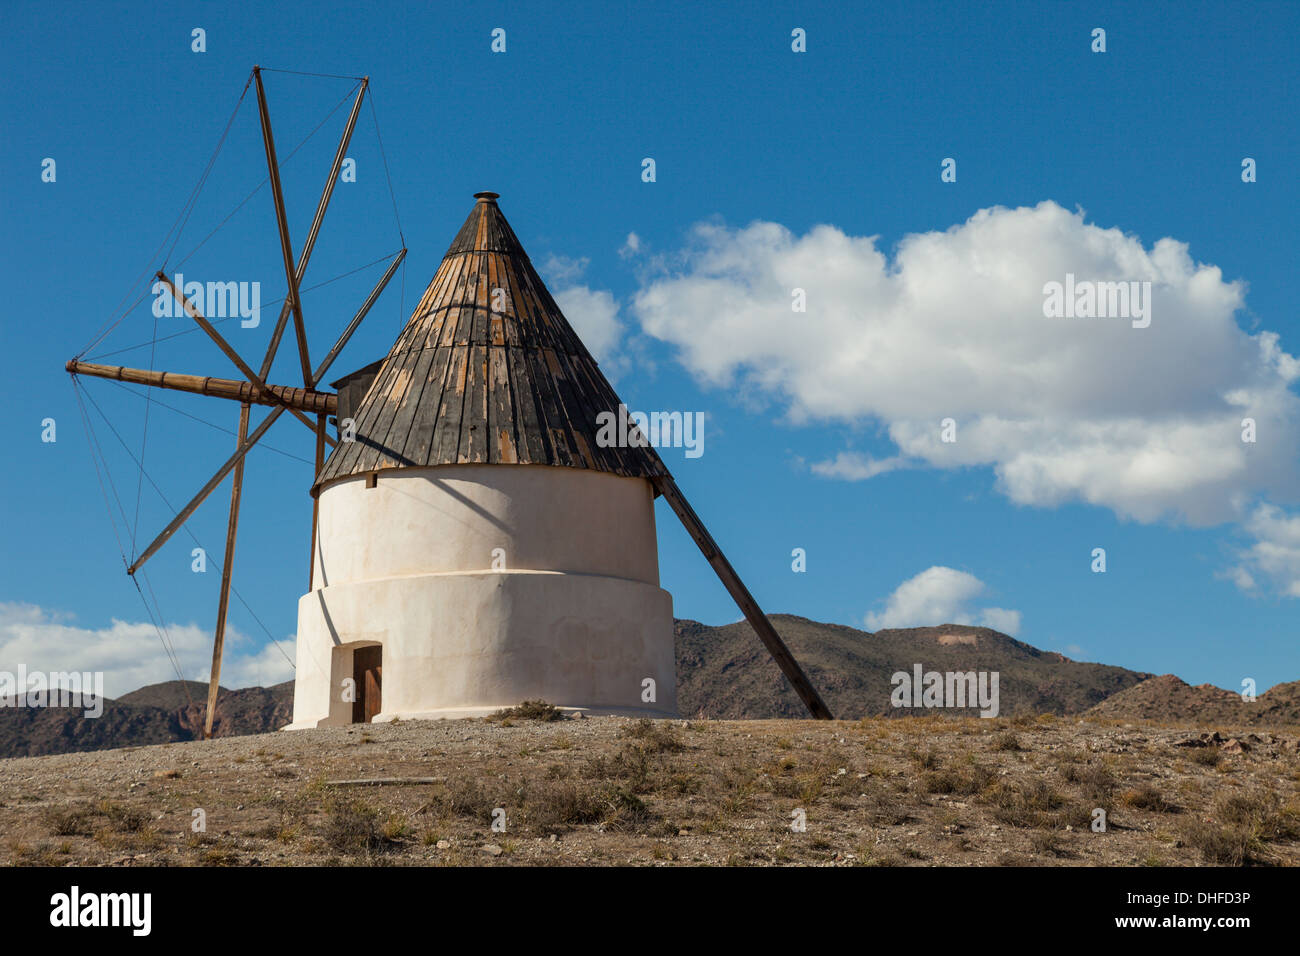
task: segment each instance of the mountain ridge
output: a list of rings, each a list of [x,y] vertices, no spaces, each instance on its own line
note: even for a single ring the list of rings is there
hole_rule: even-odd
[[[999,672],[999,715],[1008,716],[1024,713],[1078,714],[1110,696],[1155,675],[1115,666],[1074,661],[1054,651],[1045,651],[990,628],[953,624],[870,632],[844,625],[819,622],[795,615],[773,614],[770,619],[838,719],[858,719],[865,716],[904,716],[918,711],[891,706],[892,676],[899,671],[910,674],[918,663],[925,672]],[[720,719],[754,719],[807,715],[793,690],[744,620],[714,628],[685,618],[675,621],[679,710],[684,715]],[[978,713],[977,708],[944,708],[948,712],[967,717]]]
[[[1243,699],[1241,694],[1208,684],[1191,686],[1172,673],[1155,677],[1108,697],[1087,711],[1090,716],[1113,719],[1146,719],[1174,723],[1194,720],[1206,724],[1263,727],[1300,725],[1300,681],[1277,684],[1250,701]]]
[[[1046,651],[989,628],[952,624],[871,632],[788,614],[773,614],[770,618],[838,719],[935,713],[950,716],[976,716],[978,707],[916,709],[892,706],[895,673],[912,674],[918,663],[925,672],[998,672],[998,716],[1048,713],[1120,720],[1181,720],[1213,725],[1267,726],[1300,724],[1300,681],[1273,687],[1250,705],[1233,692],[1206,685],[1192,687],[1173,675],[1156,675],[1111,665],[1075,661],[1055,651]],[[0,758],[119,748],[200,739],[208,685],[195,681],[170,681],[143,687],[105,702],[101,717],[85,720],[80,709],[0,707]],[[687,618],[675,620],[678,709],[684,718],[755,719],[807,717],[802,703],[745,621],[713,627]],[[223,737],[276,731],[292,720],[293,681],[270,686],[219,690],[213,736]]]

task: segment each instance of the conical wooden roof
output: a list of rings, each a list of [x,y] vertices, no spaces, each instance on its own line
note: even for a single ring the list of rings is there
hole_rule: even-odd
[[[477,201],[408,322],[355,411],[355,442],[340,442],[326,461],[316,486],[381,469],[475,463],[553,465],[648,478],[669,473],[652,447],[599,447],[597,414],[618,411],[619,399],[549,293],[497,205],[495,193],[477,193]]]

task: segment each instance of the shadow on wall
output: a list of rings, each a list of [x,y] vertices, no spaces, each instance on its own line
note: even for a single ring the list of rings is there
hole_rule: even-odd
[[[429,476],[422,476],[427,481],[436,486],[450,497],[486,520],[508,537],[513,536],[515,529],[507,523],[451,486],[444,480]],[[430,510],[437,510],[441,516],[456,521],[466,527],[470,527],[469,522],[459,518],[444,509],[437,508],[433,503],[401,490],[391,481],[386,487],[389,492],[400,495],[425,507]],[[330,583],[325,552],[324,535],[317,531],[317,548],[320,564],[322,587],[328,587]],[[489,464],[483,467],[494,467]]]

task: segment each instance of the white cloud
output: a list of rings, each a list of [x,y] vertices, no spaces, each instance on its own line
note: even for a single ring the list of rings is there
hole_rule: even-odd
[[[540,269],[546,276],[548,284],[571,285],[577,282],[585,272],[590,261],[587,257],[575,258],[552,254],[547,259]]]
[[[973,608],[971,603],[985,591],[985,584],[972,574],[943,566],[933,566],[900,584],[886,601],[884,611],[867,613],[865,620],[866,628],[872,631],[891,628],[934,626],[951,623],[989,627],[1013,636],[1020,630],[1021,612],[997,607]]]
[[[977,622],[980,626],[988,627],[1006,634],[1014,636],[1020,629],[1021,623],[1021,615],[1019,611],[995,607],[987,607],[980,612]]]
[[[905,460],[900,456],[878,459],[852,452],[841,452],[832,460],[816,462],[810,466],[813,473],[825,477],[854,481],[865,480],[906,466]]]
[[[824,224],[799,237],[777,223],[759,221],[741,229],[700,223],[673,264],[644,281],[631,307],[646,332],[677,347],[682,363],[705,385],[768,396],[796,423],[810,420],[885,425],[900,454],[883,460],[942,468],[988,466],[1000,491],[1016,503],[1048,507],[1079,500],[1146,523],[1162,519],[1209,525],[1244,520],[1261,501],[1300,501],[1300,473],[1292,459],[1300,441],[1300,399],[1290,388],[1300,377],[1300,363],[1271,331],[1245,332],[1234,319],[1246,295],[1243,283],[1225,281],[1218,267],[1193,262],[1186,244],[1164,237],[1148,248],[1136,237],[1087,223],[1084,215],[1045,201],[1034,207],[984,209],[949,230],[905,236],[891,261],[877,247],[877,237],[856,237]],[[1134,329],[1128,319],[1045,318],[1043,286],[1069,273],[1080,279],[1151,282],[1151,327]],[[826,475],[856,480],[881,472],[879,464],[846,454],[820,465]],[[1255,418],[1259,439],[1254,445],[1241,442],[1242,418]],[[806,289],[807,313],[791,313],[791,291]],[[942,442],[939,423],[955,419],[957,441]],[[1259,561],[1287,565],[1286,556],[1259,554]]]
[[[1243,591],[1253,591],[1257,585],[1256,577],[1263,577],[1273,582],[1277,591],[1289,597],[1300,598],[1300,514],[1289,514],[1272,505],[1262,504],[1255,508],[1245,523],[1245,531],[1256,541],[1240,555],[1242,563],[1227,572],[1232,579]]]
[[[176,674],[152,623],[114,620],[109,625],[96,628],[76,626],[69,615],[24,603],[0,602],[0,670],[15,672],[21,664],[28,672],[91,671],[104,673],[104,693],[115,698],[145,685],[176,679]],[[294,641],[280,640],[284,655],[273,643],[259,646],[233,628],[227,630],[221,685],[227,688],[278,683],[293,678],[293,669],[286,657],[294,656]],[[193,625],[168,624],[165,631],[187,680],[208,680],[212,650],[212,633]]]
[[[621,307],[610,292],[603,290],[594,290],[580,281],[589,263],[588,258],[574,259],[551,255],[542,268],[550,285],[554,285],[553,296],[565,317],[588,349],[607,373],[622,369],[617,352],[625,329],[617,317]]]
[[[626,259],[636,255],[640,251],[641,245],[640,237],[634,232],[629,232],[624,244],[619,251],[620,257]]]
[[[1254,592],[1258,586],[1253,576],[1242,566],[1235,566],[1216,572],[1216,577],[1230,581],[1239,589],[1244,592]]]
[[[584,285],[575,285],[560,289],[553,293],[556,302],[582,341],[598,362],[603,363],[613,360],[623,332],[622,324],[618,320],[619,305],[608,291],[593,290]]]

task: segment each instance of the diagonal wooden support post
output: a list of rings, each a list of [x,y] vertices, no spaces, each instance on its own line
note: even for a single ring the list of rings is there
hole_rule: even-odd
[[[318,415],[317,438],[315,453],[313,487],[319,479],[325,459],[324,453],[327,422],[327,415]],[[316,545],[319,514],[319,495],[313,494],[312,499],[312,519],[311,540],[309,552],[309,592],[314,588],[314,570]]]
[[[231,502],[222,571],[222,576],[209,685],[205,714],[203,736],[205,740],[211,738],[218,692],[233,566],[233,561],[243,480],[244,459],[241,455],[235,465],[231,493]],[[239,433],[247,434],[250,406],[246,403],[241,405]]]
[[[775,661],[813,717],[820,719],[833,719],[832,713],[757,603],[688,502],[670,475],[665,474],[653,479],[653,483],[683,524]]]

